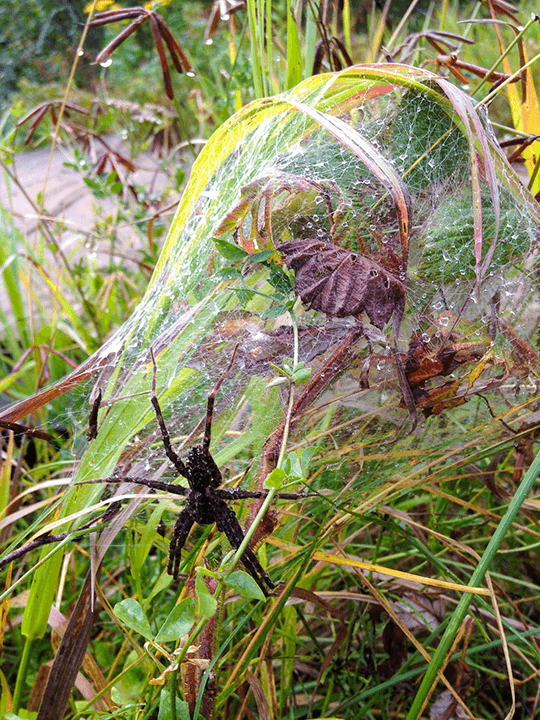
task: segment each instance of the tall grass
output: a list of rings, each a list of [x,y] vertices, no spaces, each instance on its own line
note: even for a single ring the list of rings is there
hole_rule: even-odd
[[[38,424],[57,436],[48,444],[8,430],[0,478],[1,534],[6,562],[2,601],[2,717],[33,717],[68,717],[207,718],[421,717],[429,699],[431,717],[476,717],[535,716],[538,704],[538,500],[529,496],[538,476],[536,330],[527,309],[537,298],[535,279],[507,226],[539,213],[512,176],[468,101],[422,71],[388,64],[311,77],[318,31],[323,37],[320,69],[333,71],[344,58],[330,38],[338,33],[355,61],[402,60],[442,72],[456,83],[464,72],[478,109],[493,97],[500,125],[516,125],[525,146],[539,119],[531,73],[491,94],[471,66],[513,74],[536,52],[532,19],[521,32],[488,22],[460,26],[455,6],[423,17],[414,9],[407,24],[383,12],[369,15],[369,37],[354,35],[354,9],[345,2],[343,15],[323,17],[312,2],[284,6],[250,0],[213,35],[215,54],[193,79],[169,77],[183,124],[153,124],[155,138],[176,137],[187,158],[194,135],[209,136],[216,118],[223,121],[241,101],[255,100],[220,126],[196,161],[158,260],[156,230],[172,199],[152,197],[137,187],[126,162],[134,152],[108,156],[109,168],[83,165],[90,188],[118,199],[114,217],[97,215],[90,242],[104,244],[120,224],[130,224],[141,249],[129,270],[113,243],[105,268],[90,256],[64,254],[61,229],[40,213],[35,239],[21,235],[8,208],[0,213],[0,269],[3,279],[2,394],[20,404],[1,413],[0,418],[22,422],[31,409]],[[73,486],[61,503],[65,483],[108,477],[116,470],[129,476],[168,474],[149,396],[152,383],[151,345],[157,358],[157,390],[176,446],[195,444],[207,393],[237,342],[241,362],[233,366],[218,402],[212,451],[228,483],[261,486],[272,463],[277,466],[270,483],[306,484],[317,496],[280,505],[279,527],[266,533],[257,553],[280,588],[266,603],[254,599],[245,576],[235,579],[219,534],[210,526],[197,527],[186,544],[179,587],[166,572],[167,540],[180,508],[168,496],[135,497],[115,517],[105,511],[120,496],[103,497],[100,485]],[[408,268],[408,304],[399,340],[420,421],[410,436],[403,429],[412,407],[398,407],[404,386],[393,366],[390,328],[351,351],[337,327],[327,338],[292,291],[292,278],[274,251],[278,242],[306,232],[305,218],[348,244],[355,221],[355,253],[365,254],[373,233],[384,237],[394,205],[401,214],[392,253]],[[97,438],[86,444],[87,398],[96,379],[104,393]],[[472,288],[466,306],[484,311],[448,320],[455,276]],[[422,99],[396,106],[396,121],[377,134],[375,121],[388,98],[417,96]],[[11,125],[2,153],[9,185],[18,181],[12,165],[22,131]],[[368,195],[346,195],[352,156],[358,178],[374,172]],[[289,151],[332,132],[332,142],[288,165]],[[201,23],[179,41],[193,64],[203,41]],[[502,278],[516,301],[498,306],[490,278]],[[459,249],[464,226],[471,233],[457,272],[444,252]],[[72,138],[75,121],[54,115],[53,136]],[[449,179],[462,161],[468,196],[450,190]],[[422,331],[455,352],[451,364],[437,347],[421,346]],[[452,206],[446,215],[427,200],[433,186]],[[309,174],[323,159],[333,169],[332,184]],[[433,313],[425,292],[442,286],[441,313]],[[245,525],[258,514],[248,502],[234,508]],[[412,109],[432,123],[406,133]],[[334,201],[331,228],[317,198],[325,194]],[[417,336],[418,386],[411,368],[412,338]],[[532,144],[526,162],[534,186],[536,155]],[[314,329],[325,347],[306,354]],[[229,54],[228,78],[215,73],[224,54]],[[440,223],[421,246],[430,214]],[[89,119],[82,145],[101,129]],[[47,287],[51,303],[42,304],[37,285]],[[173,28],[174,7],[159,9]],[[443,145],[457,126],[463,140]],[[55,656],[51,679],[45,688],[46,664]],[[520,202],[518,215],[507,209],[508,197]],[[428,142],[435,121],[445,132]],[[271,325],[279,315],[295,329]],[[490,245],[497,225],[503,245]],[[265,97],[296,87],[291,94],[269,100]],[[245,81],[249,40],[250,86]],[[165,160],[176,183],[174,160]],[[40,545],[48,532],[57,543]],[[80,368],[63,381],[68,366]],[[274,461],[268,447],[282,449]]]

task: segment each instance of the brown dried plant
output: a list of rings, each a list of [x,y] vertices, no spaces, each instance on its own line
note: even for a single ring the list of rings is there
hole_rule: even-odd
[[[58,119],[57,109],[61,107],[63,101],[59,99],[42,102],[31,110],[15,123],[18,128],[33,118],[27,135],[24,142],[25,145],[29,144],[33,137],[37,128],[44,117],[49,111],[53,125],[57,125]],[[89,111],[82,107],[70,102],[66,102],[64,106],[63,113],[63,117],[70,117],[70,111],[74,111],[84,115],[89,115]],[[61,126],[67,129],[63,122]]]
[[[165,52],[164,43],[168,48],[174,67],[179,74],[185,73],[189,75],[194,74],[190,63],[162,17],[157,12],[140,7],[132,7],[102,12],[96,14],[88,25],[96,27],[127,19],[132,19],[130,25],[121,32],[98,54],[95,63],[104,63],[121,44],[141,25],[148,20],[150,24],[159,58],[167,97],[172,100],[174,99],[174,92],[172,84],[171,75]]]

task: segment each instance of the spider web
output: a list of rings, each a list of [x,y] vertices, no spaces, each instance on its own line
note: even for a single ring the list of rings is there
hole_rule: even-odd
[[[158,396],[177,452],[199,441],[207,394],[223,374],[235,347],[239,350],[217,397],[212,447],[218,465],[227,464],[231,478],[250,470],[245,487],[261,482],[260,458],[285,417],[288,394],[275,368],[292,363],[294,344],[291,311],[298,326],[298,359],[311,369],[311,380],[324,376],[293,420],[295,443],[334,432],[346,444],[361,428],[363,444],[392,438],[429,447],[510,409],[515,430],[536,411],[538,365],[536,347],[538,297],[536,259],[538,215],[534,204],[501,155],[485,115],[474,113],[468,96],[427,72],[395,68],[380,77],[370,67],[311,79],[284,96],[253,103],[228,121],[209,142],[197,162],[148,292],[132,317],[92,359],[92,378],[81,385],[83,395],[99,385],[104,397],[97,438],[88,446],[83,437],[90,405],[82,402],[77,413],[81,431],[76,450],[82,457],[77,480],[109,476],[117,466],[125,473],[162,473],[167,467],[149,397],[153,372],[150,347],[156,359]],[[356,258],[366,258],[406,287],[404,313],[378,328],[365,313],[342,317],[311,309],[294,292],[294,273],[279,250],[281,244],[301,239],[330,242]],[[329,372],[329,358],[362,322],[364,329]],[[420,422],[409,439],[402,427],[412,412],[405,393],[409,387]],[[298,399],[310,384],[294,389]],[[407,381],[397,371],[400,359]]]

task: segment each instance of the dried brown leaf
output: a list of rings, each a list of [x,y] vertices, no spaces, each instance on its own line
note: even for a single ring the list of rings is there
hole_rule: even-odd
[[[146,14],[138,17],[126,28],[113,39],[97,56],[94,64],[98,64],[102,63],[110,57],[110,56],[119,46],[125,40],[147,19],[148,15]]]
[[[443,600],[433,600],[424,594],[420,593],[407,592],[403,596],[402,600],[392,603],[392,608],[403,625],[413,633],[417,633],[423,631],[434,631],[437,629],[444,618],[444,612],[445,608]]]
[[[390,619],[385,626],[382,635],[382,640],[384,649],[388,655],[388,660],[386,664],[386,669],[389,676],[394,675],[405,662],[408,655],[408,638],[402,629]]]
[[[43,431],[16,423],[0,420],[0,428],[8,429],[14,432],[14,434],[22,434],[42,439],[52,444],[53,436]]]
[[[140,7],[136,7],[132,8],[118,9],[97,13],[88,25],[95,27],[120,21],[126,19],[139,17],[141,14],[146,15],[148,11]]]
[[[162,36],[166,43],[172,58],[175,68],[180,75],[183,72],[192,72],[192,68],[190,62],[183,52],[179,44],[174,37],[170,30],[161,16],[156,13],[155,16]]]
[[[381,329],[390,319],[396,310],[402,313],[405,300],[405,286],[379,264],[370,259],[339,247],[332,243],[310,239],[298,239],[278,245],[278,250],[284,257],[286,265],[296,271],[295,284],[295,293],[312,308],[331,316],[342,317],[352,316],[359,317],[362,312],[366,312],[372,324]]]
[[[212,37],[215,33],[218,27],[221,17],[220,7],[218,2],[215,2],[212,7],[208,20],[205,31],[204,40],[206,44]]]
[[[159,58],[166,92],[168,98],[173,100],[174,96],[170,72],[163,44],[159,25],[154,13],[151,13],[150,18],[151,26],[154,39]]]
[[[30,142],[35,132],[41,121],[44,117],[48,109],[47,107],[44,107],[36,116],[30,127],[29,131],[24,141],[24,145],[28,145]]]
[[[18,127],[26,123],[33,116],[38,113],[44,114],[48,107],[50,103],[48,100],[47,102],[41,103],[27,113],[24,117],[20,119],[16,122],[16,126]]]
[[[261,720],[270,720],[272,718],[269,705],[265,695],[263,687],[259,679],[252,673],[248,672],[246,676],[246,679],[249,684],[255,698],[256,706],[257,704],[258,715]]]

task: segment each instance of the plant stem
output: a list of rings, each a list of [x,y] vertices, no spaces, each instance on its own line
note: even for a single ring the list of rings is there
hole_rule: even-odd
[[[225,575],[225,579],[231,573],[243,554],[258,526],[268,509],[278,488],[271,488],[258,511],[253,521],[249,527],[242,542],[234,554],[229,564],[229,568]],[[290,388],[289,399],[284,428],[279,456],[276,466],[278,469],[283,462],[286,450],[290,426],[294,403],[294,385],[291,381],[289,385]],[[293,356],[293,370],[298,363],[299,345],[298,329],[294,313],[290,312],[293,330],[294,345]]]
[[[27,673],[32,645],[32,638],[26,637],[23,651],[17,676],[16,685],[14,690],[12,706],[12,711],[14,715],[18,715],[22,692],[26,683]]]
[[[493,65],[489,69],[486,73],[485,77],[481,79],[477,86],[471,93],[473,97],[487,82],[486,78],[490,77],[491,73],[497,70],[502,61],[506,58],[511,51],[519,42],[519,41],[524,35],[533,23],[536,22],[536,18],[533,16],[515,37],[514,39],[505,50],[497,59]]]
[[[251,64],[253,76],[254,89],[256,98],[262,98],[264,95],[262,85],[262,70],[261,70],[259,53],[257,43],[257,15],[255,5],[255,0],[248,0],[247,5],[247,9],[249,25],[251,49]]]
[[[177,692],[176,694],[177,680],[178,670],[174,670],[171,674],[171,680],[170,685],[171,691],[170,695],[171,701],[171,720],[177,720],[176,705],[176,700]]]

